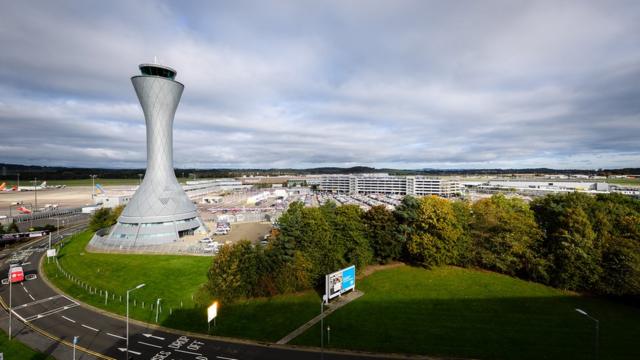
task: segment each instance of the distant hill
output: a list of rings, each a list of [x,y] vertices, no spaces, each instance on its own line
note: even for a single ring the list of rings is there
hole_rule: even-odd
[[[188,168],[175,170],[176,176],[183,177],[195,174],[199,178],[210,178],[252,176],[263,176],[323,174],[345,174],[386,173],[400,175],[431,175],[435,176],[450,175],[495,175],[518,174],[575,174],[598,175],[640,174],[640,168],[606,169],[583,170],[573,169],[528,168],[518,169],[403,169],[375,168],[362,166],[346,167],[323,167],[303,169],[278,169],[274,168],[262,169],[198,169]],[[134,169],[80,168],[11,164],[0,163],[0,179],[14,179],[19,173],[22,180],[36,177],[45,180],[63,180],[87,178],[94,173],[104,179],[138,179],[138,174],[144,173],[145,169],[140,168]]]

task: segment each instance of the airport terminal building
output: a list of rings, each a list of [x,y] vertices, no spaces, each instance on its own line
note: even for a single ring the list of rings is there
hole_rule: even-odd
[[[460,193],[462,188],[459,182],[453,180],[434,178],[422,176],[394,176],[386,174],[362,174],[360,175],[330,175],[322,176],[320,181],[319,190],[336,193],[353,194],[378,194],[422,196],[429,195],[436,195],[444,197],[451,197]]]

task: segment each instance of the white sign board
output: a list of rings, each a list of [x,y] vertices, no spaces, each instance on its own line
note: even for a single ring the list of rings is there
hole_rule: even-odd
[[[326,275],[325,280],[325,296],[327,297],[327,301],[344,293],[355,288],[355,266],[351,266],[338,271],[331,274]]]
[[[207,310],[207,314],[208,322],[210,322],[217,317],[217,314],[218,302],[214,302],[211,306],[209,306]]]
[[[47,252],[47,257],[55,257],[56,255],[56,249],[48,249]]]

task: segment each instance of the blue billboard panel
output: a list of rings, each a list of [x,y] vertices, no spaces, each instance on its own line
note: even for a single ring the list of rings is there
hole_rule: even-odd
[[[355,266],[350,266],[352,267],[347,268],[342,271],[342,289],[341,291],[342,293],[352,289],[355,287]]]

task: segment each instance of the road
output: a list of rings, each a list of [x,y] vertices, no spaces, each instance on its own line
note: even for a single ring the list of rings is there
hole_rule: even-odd
[[[81,305],[73,299],[56,292],[37,275],[37,278],[12,286],[12,305],[14,312],[14,321],[19,320],[54,337],[71,343],[75,335],[79,337],[78,346],[89,350],[98,356],[108,359],[126,359],[126,328],[123,320],[104,315]],[[205,360],[300,359],[354,360],[358,359],[379,358],[378,356],[341,353],[324,353],[270,345],[252,344],[214,340],[206,337],[186,336],[145,327],[137,324],[130,324],[129,359],[162,360]],[[23,257],[22,264],[26,274],[37,274],[39,259],[46,254],[47,238],[27,246],[19,252]],[[1,285],[0,295],[5,304],[9,304],[9,285]],[[0,273],[7,274],[9,265],[3,260]]]

